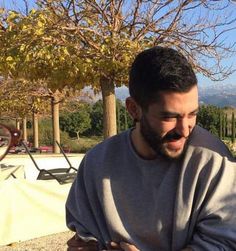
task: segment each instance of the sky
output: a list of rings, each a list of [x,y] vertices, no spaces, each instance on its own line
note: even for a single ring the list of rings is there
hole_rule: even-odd
[[[236,85],[236,72],[235,72],[226,79],[227,80],[214,82],[200,74],[197,74],[199,84],[204,86],[205,85],[221,85],[221,84],[225,85],[229,84],[232,85]],[[0,0],[0,7],[5,7],[10,9],[15,8],[22,11],[24,10],[24,1],[22,0]],[[234,30],[229,32],[227,35],[225,42],[230,43],[236,43],[236,29]],[[232,58],[228,58],[224,60],[224,65],[232,65],[236,70],[236,53]],[[236,14],[236,0],[231,0],[232,11]],[[29,6],[30,9],[35,6],[35,0],[28,0]],[[218,1],[216,0],[211,0],[214,1]],[[222,1],[226,1],[224,0],[219,0]]]
[[[24,1],[22,0],[0,0],[0,7],[4,7],[6,8],[13,9],[15,8],[20,10],[24,10],[24,8],[22,8],[26,5],[24,5]],[[29,6],[31,9],[34,6],[35,0],[28,0]]]

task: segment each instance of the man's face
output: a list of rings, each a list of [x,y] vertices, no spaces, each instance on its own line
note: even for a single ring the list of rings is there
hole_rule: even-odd
[[[191,90],[185,93],[169,92],[164,91],[160,93],[158,102],[153,104],[149,105],[148,110],[142,112],[142,116],[140,122],[140,132],[142,136],[151,149],[158,154],[160,154],[168,158],[173,159],[179,158],[183,153],[189,136],[193,129],[196,123],[196,117],[198,110],[198,93],[197,86],[194,86]]]

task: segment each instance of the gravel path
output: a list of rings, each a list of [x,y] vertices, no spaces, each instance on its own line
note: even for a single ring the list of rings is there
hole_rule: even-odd
[[[67,232],[59,233],[42,237],[41,238],[37,238],[30,240],[13,244],[9,246],[0,246],[0,251],[37,251],[65,251],[67,250],[67,246],[66,244],[67,240],[71,238],[74,234],[74,232],[68,231]]]

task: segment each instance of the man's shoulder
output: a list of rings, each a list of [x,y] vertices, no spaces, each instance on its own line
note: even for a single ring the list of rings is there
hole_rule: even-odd
[[[221,140],[216,136],[210,133],[210,132],[203,128],[199,126],[196,126],[191,136],[189,144],[190,146],[196,148],[194,149],[199,149],[206,152],[207,153],[213,153],[218,154],[222,156],[229,157],[231,157],[231,154],[228,148],[224,143],[222,140]]]
[[[105,140],[98,144],[88,151],[86,155],[87,157],[87,159],[93,159],[97,160],[105,158],[107,159],[111,158],[116,155],[119,154],[120,151],[124,151],[128,144],[129,130],[126,131],[121,133],[113,136]]]

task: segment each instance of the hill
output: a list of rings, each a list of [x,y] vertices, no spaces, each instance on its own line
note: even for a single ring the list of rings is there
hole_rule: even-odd
[[[220,107],[232,107],[236,108],[236,84],[227,85],[225,84],[223,85],[219,83],[216,84],[212,85],[214,84],[199,87],[199,100],[201,104],[209,104],[214,105]],[[123,86],[124,87],[116,88],[116,94],[117,98],[123,101],[129,96],[127,87]]]
[[[235,107],[236,109],[236,84],[227,85],[225,84],[223,85],[219,83],[213,85],[213,84],[206,86],[200,86],[199,91],[199,95],[200,101],[201,103],[215,105],[219,107]]]

